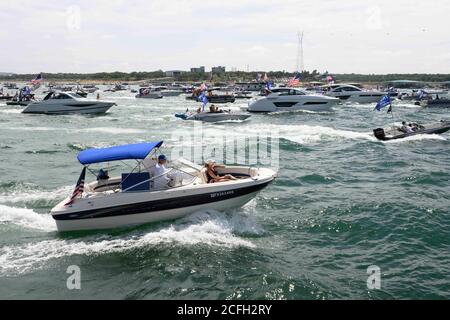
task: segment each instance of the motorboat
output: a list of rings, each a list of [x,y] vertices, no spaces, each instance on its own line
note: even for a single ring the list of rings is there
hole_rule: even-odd
[[[8,83],[4,83],[3,85],[6,89],[11,90],[17,90],[19,89],[16,83],[12,83],[6,82]]]
[[[236,101],[236,97],[232,94],[223,93],[217,94],[213,93],[222,90],[219,88],[212,88],[207,90],[207,92],[206,96],[208,100],[208,102],[212,103],[221,104],[229,103],[233,103]],[[201,94],[201,90],[195,90],[191,96],[186,97],[187,100],[193,100],[198,101],[199,98]]]
[[[258,112],[303,111],[324,112],[328,112],[332,111],[332,107],[339,103],[340,99],[314,94],[308,94],[299,89],[293,88],[276,88],[278,89],[273,89],[269,95],[263,98],[250,102],[247,110],[250,112]]]
[[[217,183],[208,183],[207,169],[184,159],[175,160],[169,167],[163,169],[163,174],[156,175],[157,156],[163,141],[119,146],[102,149],[91,149],[79,153],[78,160],[84,166],[73,194],[54,207],[51,212],[59,231],[98,230],[132,226],[167,220],[177,219],[200,210],[223,210],[240,207],[251,200],[275,179],[277,173],[271,169],[242,166],[226,166],[217,170],[220,175],[230,174],[239,179]],[[123,161],[128,160],[136,164],[134,169],[115,177],[111,177],[102,169],[97,172],[104,172],[97,175],[92,166],[98,164]],[[93,182],[86,183],[86,171],[98,176]]]
[[[50,114],[56,115],[61,114],[98,114],[107,112],[112,106],[117,105],[113,102],[98,100],[88,99],[71,92],[49,92],[42,101],[33,102],[26,107],[21,113]]]
[[[253,98],[252,93],[251,91],[239,90],[238,90],[234,92],[234,95],[236,99],[251,99]]]
[[[169,87],[162,86],[160,87],[156,87],[155,89],[160,91],[162,96],[165,97],[175,97],[179,96],[184,93],[184,90],[180,89],[182,88],[173,87],[169,88]]]
[[[242,113],[236,113],[228,111],[224,111],[220,112],[209,112],[191,113],[189,112],[176,114],[175,116],[184,120],[190,120],[208,122],[212,122],[235,121],[242,121],[246,120],[251,117],[251,115]]]
[[[160,89],[155,87],[150,87],[146,88],[141,88],[140,87],[139,92],[136,96],[136,98],[149,99],[161,99],[164,97],[163,96]]]
[[[395,126],[386,129],[380,128],[374,129],[374,135],[378,140],[387,141],[391,140],[404,138],[416,135],[423,134],[441,134],[446,132],[450,130],[450,121],[442,120],[440,122],[436,122],[422,125],[416,124],[412,124],[412,128],[410,132],[405,132],[401,127]]]
[[[106,92],[112,92],[123,91],[127,91],[128,89],[127,87],[121,84],[117,84],[112,87],[105,90],[103,91]]]
[[[82,90],[88,93],[94,93],[100,89],[97,86],[93,85],[84,85],[82,88]]]
[[[375,103],[381,100],[381,98],[388,93],[375,90],[365,90],[353,85],[339,84],[334,84],[332,85],[328,85],[323,88],[325,95],[332,97],[338,98],[343,101],[348,102],[354,102],[362,104],[369,103]]]
[[[10,94],[4,95],[2,94],[4,93],[0,93],[0,100],[4,100],[8,101],[13,99],[13,96],[9,95]]]
[[[421,102],[419,102],[421,106],[425,107],[442,108],[450,108],[450,99],[446,98],[441,98],[437,97],[439,98],[425,100]]]

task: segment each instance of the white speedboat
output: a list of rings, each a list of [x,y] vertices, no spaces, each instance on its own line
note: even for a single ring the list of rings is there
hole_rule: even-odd
[[[160,88],[150,87],[146,87],[148,88],[141,88],[140,87],[139,92],[136,96],[136,98],[149,99],[162,99],[163,97],[162,93]]]
[[[339,84],[335,84],[324,87],[324,94],[328,96],[338,98],[345,102],[354,102],[362,104],[369,103],[375,103],[381,100],[382,97],[389,93],[373,90],[365,90],[353,85]]]
[[[184,93],[184,90],[180,89],[182,88],[172,87],[166,87],[163,86],[155,88],[160,91],[162,96],[165,97],[175,97],[179,96]]]
[[[94,100],[85,98],[75,93],[69,92],[49,92],[42,101],[34,102],[28,105],[21,113],[48,114],[56,115],[63,114],[95,114],[104,113],[109,110],[112,106],[117,105],[113,102],[98,100]]]
[[[206,168],[197,165],[185,160],[180,160],[162,174],[155,177],[156,155],[164,142],[154,142],[114,147],[103,149],[92,149],[81,152],[78,156],[78,160],[84,167],[72,197],[66,199],[53,208],[51,212],[59,231],[91,230],[106,229],[144,224],[159,221],[176,219],[197,211],[210,209],[219,210],[240,207],[251,200],[275,179],[277,173],[272,170],[245,166],[228,166],[216,171],[220,174],[230,174],[240,179],[218,183],[208,183]],[[116,177],[103,176],[95,181],[85,185],[86,171],[93,172],[89,166],[99,163],[131,160],[138,165],[133,170]]]
[[[83,91],[90,93],[94,93],[100,89],[94,85],[84,85],[82,88]]]
[[[332,111],[332,107],[336,105],[340,99],[323,96],[322,95],[308,94],[301,90],[293,88],[280,88],[276,89],[273,89],[269,95],[265,97],[249,103],[248,112],[265,112],[298,111],[328,112]]]

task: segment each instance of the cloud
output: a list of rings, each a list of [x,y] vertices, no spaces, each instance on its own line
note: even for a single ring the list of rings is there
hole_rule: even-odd
[[[412,4],[407,0],[390,1],[330,0],[324,1],[270,0],[224,1],[212,0],[97,0],[67,0],[38,2],[30,0],[22,0],[20,4],[13,1],[3,3],[0,15],[0,37],[3,43],[14,43],[21,38],[21,46],[8,45],[8,50],[0,50],[0,72],[4,69],[20,72],[77,72],[153,70],[158,69],[188,69],[193,66],[204,65],[224,65],[244,70],[248,64],[252,70],[295,70],[297,48],[296,35],[298,30],[305,31],[304,46],[306,69],[328,70],[335,72],[381,73],[394,72],[417,72],[416,67],[423,72],[450,72],[447,56],[437,53],[450,51],[450,43],[442,40],[448,38],[449,20],[446,16],[449,8],[448,0],[435,0],[432,5],[426,2]],[[383,56],[382,51],[391,53]]]

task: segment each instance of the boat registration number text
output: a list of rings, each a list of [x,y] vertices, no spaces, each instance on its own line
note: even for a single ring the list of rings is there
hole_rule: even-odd
[[[224,197],[224,196],[233,195],[234,193],[234,191],[233,190],[229,190],[231,191],[221,192],[211,194],[211,198]]]

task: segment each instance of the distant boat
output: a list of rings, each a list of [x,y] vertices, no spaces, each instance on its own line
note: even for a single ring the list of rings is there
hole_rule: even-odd
[[[80,96],[75,93],[67,92],[51,92],[41,101],[30,103],[21,113],[44,114],[56,115],[67,114],[95,114],[104,113],[110,109],[116,103],[99,100],[91,100]]]
[[[249,103],[248,112],[279,112],[302,111],[324,112],[328,112],[332,111],[332,107],[338,104],[340,100],[336,98],[329,97],[321,95],[307,94],[302,90],[294,88],[278,88],[273,90],[268,96]]]
[[[136,96],[136,98],[141,99],[162,99],[163,97],[162,93],[160,88],[150,87],[146,88],[141,88],[140,87],[139,92]]]
[[[225,112],[202,112],[200,113],[179,113],[175,115],[178,118],[185,120],[191,120],[207,122],[212,122],[233,121],[242,121],[246,120],[252,116],[248,114]]]
[[[440,122],[430,123],[422,125],[417,124],[413,127],[415,130],[411,132],[407,132],[403,131],[401,127],[394,126],[394,127],[383,129],[385,128],[380,128],[374,129],[374,135],[378,140],[385,141],[404,138],[421,134],[441,134],[446,132],[450,130],[450,121],[441,120]]]
[[[354,102],[363,104],[368,103],[374,103],[380,101],[381,98],[386,95],[386,92],[382,92],[374,90],[365,90],[360,88],[353,85],[339,84],[335,84],[331,85],[327,85],[323,87],[325,95],[332,97],[338,98],[343,101],[350,102]]]
[[[232,94],[215,94],[212,92],[216,92],[220,90],[220,88],[214,88],[212,89],[208,89],[207,92],[206,96],[208,100],[209,103],[223,104],[226,103],[233,103],[236,101],[236,97]],[[191,96],[186,97],[187,100],[193,100],[197,101],[199,97],[200,93],[197,89]]]

